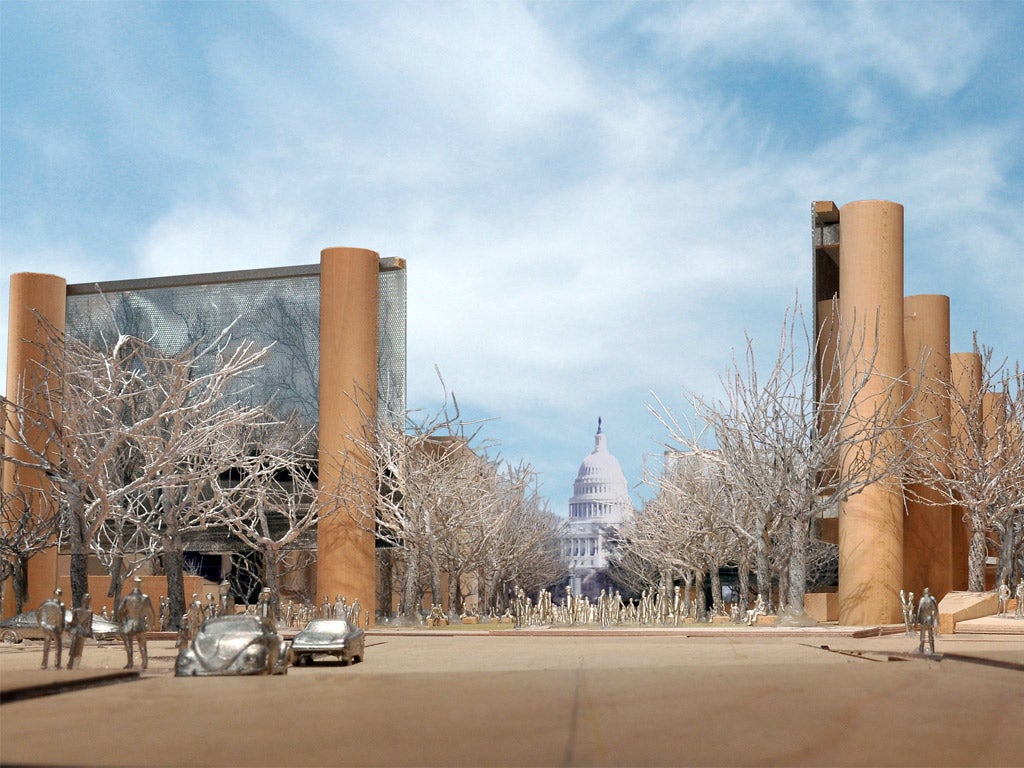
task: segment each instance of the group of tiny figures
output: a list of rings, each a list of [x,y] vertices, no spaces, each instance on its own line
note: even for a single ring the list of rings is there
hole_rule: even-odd
[[[57,670],[62,667],[63,637],[66,628],[70,637],[68,669],[73,669],[80,662],[86,638],[93,637],[92,623],[91,596],[87,593],[83,595],[81,605],[72,609],[69,624],[65,628],[65,606],[62,600],[62,590],[57,587],[52,597],[43,602],[36,612],[37,621],[44,634],[42,669],[47,669],[51,644],[55,646]],[[127,662],[125,669],[132,669],[134,665],[133,645],[138,644],[140,653],[142,670],[149,666],[145,635],[154,625],[155,614],[150,598],[141,591],[141,579],[136,577],[134,589],[122,598],[114,613],[114,621],[117,625],[126,650]]]
[[[675,586],[671,598],[666,589],[643,590],[639,600],[630,599],[626,602],[618,589],[614,593],[603,589],[594,603],[586,595],[574,595],[571,586],[565,586],[565,600],[556,605],[549,590],[541,590],[535,604],[522,588],[516,589],[511,616],[516,627],[561,624],[598,624],[605,627],[627,624],[652,625],[677,625],[686,620],[700,620],[699,606],[696,600],[687,599],[680,586]],[[722,614],[729,616],[734,623],[754,624],[759,616],[770,614],[772,610],[762,595],[758,595],[752,608],[747,608],[736,601]]]
[[[938,604],[928,588],[925,588],[922,596],[915,609],[913,592],[906,594],[901,589],[900,596],[907,636],[913,635],[915,626],[919,628],[920,635],[918,653],[925,653],[926,645],[930,654],[935,654],[934,638],[939,626],[939,615]],[[996,591],[998,606],[997,617],[1007,616],[1008,603],[1011,596],[1010,588],[1003,579]],[[1024,577],[1021,577],[1012,595],[1016,598],[1014,619],[1024,619]]]
[[[915,625],[919,628],[920,635],[918,653],[924,654],[927,645],[929,654],[935,655],[935,634],[938,630],[939,624],[939,607],[935,598],[926,587],[915,609],[914,602],[914,592],[905,594],[904,590],[899,591],[907,637],[913,635]]]

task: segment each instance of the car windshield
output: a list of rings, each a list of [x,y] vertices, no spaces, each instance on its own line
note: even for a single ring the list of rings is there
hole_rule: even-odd
[[[236,617],[225,617],[206,622],[203,628],[203,632],[208,635],[216,635],[240,632],[261,632],[260,622],[257,618],[249,616],[238,616]]]
[[[303,632],[332,633],[343,633],[348,631],[348,625],[346,621],[342,619],[318,619],[310,622]]]

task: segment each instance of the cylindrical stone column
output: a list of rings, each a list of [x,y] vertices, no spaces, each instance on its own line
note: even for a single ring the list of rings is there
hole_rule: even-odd
[[[931,469],[945,474],[948,470],[943,460],[949,445],[950,406],[949,402],[950,366],[949,297],[941,295],[917,295],[904,298],[904,332],[909,392],[914,393],[906,418],[914,444],[930,455],[921,458]],[[939,601],[952,589],[952,539],[951,506],[943,501],[942,491],[926,483],[915,483],[906,488],[907,514],[904,520],[904,588],[920,596],[926,586]]]
[[[373,474],[359,445],[376,420],[379,256],[374,251],[352,248],[332,248],[321,251],[319,427],[319,487],[327,495],[342,487],[347,507],[321,522],[317,531],[317,592],[333,601],[338,593],[344,596],[350,605],[357,599],[372,624],[375,607],[375,537],[373,531]]]
[[[983,366],[981,355],[976,352],[964,353],[953,353],[950,358],[951,364],[952,403],[950,413],[950,438],[955,454],[962,455],[969,449],[971,422],[980,417]],[[955,504],[951,511],[952,542],[951,589],[962,591],[968,590],[968,566],[970,539],[970,530],[964,519],[964,507]],[[976,408],[977,414],[969,413]]]
[[[840,314],[845,344],[861,340],[863,344],[852,343],[856,349],[844,350],[844,387],[853,371],[864,368],[873,357],[875,366],[869,384],[861,390],[848,422],[852,430],[856,421],[880,408],[884,409],[888,398],[892,396],[892,381],[903,375],[905,362],[903,331],[903,206],[889,201],[859,201],[846,204],[840,210]],[[876,483],[841,503],[839,522],[839,623],[846,625],[869,625],[899,622],[902,613],[899,592],[902,587],[903,513],[902,492],[890,483]]]
[[[14,273],[10,279],[10,291],[6,393],[12,402],[45,412],[46,405],[32,403],[44,378],[39,366],[43,356],[40,344],[44,343],[47,335],[40,323],[40,317],[51,325],[57,335],[63,335],[65,325],[66,279],[54,275],[33,273]],[[57,550],[55,546],[31,558],[28,563],[27,582],[28,589],[26,609],[35,607],[51,596],[57,583]],[[3,486],[5,492],[14,494],[16,484],[23,489],[46,489],[47,483],[41,473],[21,468],[15,471],[9,463],[4,467]],[[36,515],[54,514],[52,500],[41,493],[31,493],[27,500]],[[4,582],[3,617],[13,615],[15,606],[9,580]],[[29,437],[36,451],[48,448],[46,430],[37,430]],[[2,448],[8,455],[31,460],[24,450],[9,442]],[[5,418],[11,418],[13,414],[5,414]],[[15,504],[20,494],[15,494]]]

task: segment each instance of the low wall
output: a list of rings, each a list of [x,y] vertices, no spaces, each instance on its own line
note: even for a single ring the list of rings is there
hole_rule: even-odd
[[[818,622],[838,622],[839,610],[838,594],[834,592],[828,593],[805,593],[805,610],[809,616]]]
[[[998,599],[995,591],[983,592],[954,591],[946,594],[939,603],[940,632],[946,634],[952,634],[955,630],[956,623],[965,620],[979,618],[996,614],[998,609]]]

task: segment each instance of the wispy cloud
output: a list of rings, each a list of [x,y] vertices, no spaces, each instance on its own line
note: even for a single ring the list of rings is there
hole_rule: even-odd
[[[1024,13],[1010,5],[770,4],[281,3],[124,6],[46,6],[58,20],[48,25],[30,3],[3,12],[3,258],[5,271],[43,270],[84,281],[314,262],[324,246],[362,245],[409,261],[410,404],[428,408],[438,397],[435,362],[469,412],[502,418],[490,428],[512,457],[535,461],[559,510],[600,415],[605,415],[610,444],[632,481],[639,479],[642,454],[657,450],[658,427],[643,408],[651,389],[671,400],[682,385],[709,392],[746,329],[773,349],[783,308],[809,290],[809,204],[816,199],[890,198],[907,206],[907,292],[951,293],[955,344],[976,327],[1014,358],[1024,358],[1020,338],[1004,321],[1020,312],[1021,263],[1022,113],[989,85],[994,77],[1021,84],[1022,56],[1006,52]],[[21,31],[38,38],[34,49],[7,45]],[[66,95],[53,90],[60,78],[83,86]]]

